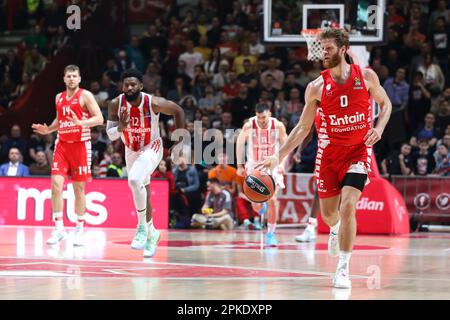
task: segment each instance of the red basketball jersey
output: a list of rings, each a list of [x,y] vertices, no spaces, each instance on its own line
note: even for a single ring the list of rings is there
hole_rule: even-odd
[[[365,85],[361,70],[358,65],[350,64],[351,71],[348,80],[343,84],[337,84],[332,78],[329,69],[322,71],[321,74],[323,78],[323,87],[320,105],[318,109],[322,119],[321,129],[319,129],[319,139],[326,140],[333,144],[340,145],[355,145],[363,143],[363,139],[367,132],[372,127],[372,114],[370,100],[370,96]]]
[[[126,101],[124,94],[121,94],[119,98],[120,103],[120,107],[118,111],[119,116],[122,109],[127,108],[130,116],[130,121],[128,127],[122,132],[122,140],[126,146],[133,151],[138,151],[156,140],[160,137],[159,128],[159,114],[154,114],[152,106],[152,96],[145,93],[141,93],[141,102],[139,106],[134,106]]]
[[[90,118],[90,114],[83,109],[80,102],[80,99],[83,89],[79,88],[71,98],[67,99],[67,90],[62,93],[56,104],[58,124],[58,140],[66,142],[77,142],[90,140],[91,136],[89,127],[85,126],[75,125],[69,118],[72,110],[81,121]]]

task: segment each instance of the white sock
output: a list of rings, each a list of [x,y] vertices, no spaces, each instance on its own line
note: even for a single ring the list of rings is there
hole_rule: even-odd
[[[268,223],[268,229],[267,233],[274,233],[276,228],[276,223]]]
[[[63,214],[62,212],[53,212],[53,219],[55,222],[55,226],[57,230],[62,230],[64,229]]]
[[[146,223],[146,209],[142,209],[144,210],[137,210],[138,222],[138,224],[143,225],[147,224]]]
[[[340,220],[338,220],[338,221],[334,226],[330,226],[330,230],[335,234],[338,234],[340,225]]]
[[[77,220],[76,227],[81,231],[83,231],[84,226],[85,214],[81,215],[79,215],[77,216]]]
[[[348,272],[349,266],[349,264],[351,256],[351,252],[340,251],[339,256],[338,269],[341,268],[345,268]]]
[[[254,223],[259,223],[260,222],[260,218],[258,217],[254,217]]]
[[[249,219],[244,219],[243,224],[251,224],[251,223]]]
[[[148,222],[147,223],[147,229],[150,235],[154,233],[157,230],[154,227],[153,223],[153,219],[152,219]]]
[[[309,231],[314,232],[315,232],[315,230],[317,226],[317,218],[309,218],[308,220],[307,227],[306,227]]]

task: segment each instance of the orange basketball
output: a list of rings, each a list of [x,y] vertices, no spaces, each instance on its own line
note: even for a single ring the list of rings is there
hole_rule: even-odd
[[[245,195],[253,202],[258,203],[262,203],[267,201],[274,195],[275,189],[275,182],[271,175],[261,171],[254,171],[245,178],[243,185],[243,190]]]

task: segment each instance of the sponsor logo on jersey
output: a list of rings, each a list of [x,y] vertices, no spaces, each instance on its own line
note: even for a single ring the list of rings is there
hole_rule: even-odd
[[[355,115],[346,115],[342,117],[338,117],[335,115],[331,115],[329,116],[330,120],[330,125],[333,126],[341,126],[346,125],[353,124],[365,121],[365,115],[366,114],[357,112]]]
[[[59,123],[61,129],[66,128],[72,127],[76,125],[71,121],[61,121],[60,124]]]
[[[361,81],[359,77],[355,77],[354,80],[354,88],[352,89],[356,90],[360,90],[364,88],[363,87]]]

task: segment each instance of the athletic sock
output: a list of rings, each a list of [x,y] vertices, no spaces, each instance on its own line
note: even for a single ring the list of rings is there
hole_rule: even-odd
[[[343,268],[345,268],[348,272],[349,266],[349,264],[351,256],[351,252],[340,251],[339,256],[338,269]]]
[[[151,220],[147,222],[147,229],[149,233],[149,235],[151,235],[157,230],[154,227],[153,223],[153,219],[151,219]]]
[[[308,221],[307,226],[306,228],[310,231],[314,232],[317,226],[317,218],[309,218]]]
[[[63,213],[61,212],[54,212],[53,215],[53,219],[55,223],[55,226],[57,230],[62,231],[64,228],[63,217]]]
[[[340,220],[338,220],[338,221],[335,225],[330,227],[330,229],[334,234],[338,234],[340,225]]]
[[[276,225],[278,224],[274,223],[268,223],[268,228],[267,233],[274,233],[276,228]]]
[[[77,218],[77,222],[76,227],[78,230],[83,231],[84,229],[85,214],[81,215],[78,215]]]

